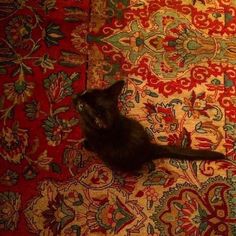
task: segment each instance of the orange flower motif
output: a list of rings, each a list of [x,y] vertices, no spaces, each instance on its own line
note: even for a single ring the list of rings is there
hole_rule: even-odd
[[[72,43],[79,53],[86,54],[87,56],[88,48],[87,38],[88,30],[88,26],[87,24],[83,24],[81,25],[76,27],[71,34],[72,38],[72,40],[71,38]]]
[[[154,188],[150,187],[151,188],[148,188],[146,192],[146,196],[148,201],[157,201],[158,199],[158,194]]]
[[[151,104],[147,103],[145,105],[146,110],[147,108],[148,117],[147,117],[149,122],[151,123],[151,129],[154,133],[159,132],[164,132],[162,131],[170,132],[176,130],[178,124],[173,108],[167,104],[156,104],[155,106]]]
[[[206,95],[205,93],[197,94],[193,91],[190,97],[191,98],[184,98],[184,105],[182,109],[188,114],[188,117],[192,117],[198,119],[200,116],[201,115],[208,117],[210,116],[208,115],[207,110],[213,107],[209,104],[208,105]]]

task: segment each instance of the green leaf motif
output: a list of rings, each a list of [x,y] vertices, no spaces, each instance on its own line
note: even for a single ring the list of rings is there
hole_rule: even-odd
[[[135,100],[138,104],[140,101],[140,96],[138,91],[137,91],[135,96]]]
[[[59,41],[63,39],[64,38],[64,34],[62,32],[61,33],[60,26],[53,23],[51,23],[46,27],[45,32],[45,41],[48,47],[52,46],[59,45]]]
[[[69,110],[71,108],[67,106],[63,106],[65,107],[60,107],[56,109],[53,113],[53,115],[56,115],[60,113],[63,113]]]
[[[198,133],[202,133],[203,135],[203,133],[207,133],[202,127],[202,122],[198,122],[195,127],[195,129]]]
[[[214,109],[215,107],[216,113],[214,116],[213,120],[218,121],[219,121],[223,118],[223,114],[221,110],[218,106],[213,106]]]
[[[179,99],[172,99],[169,103],[169,105],[176,104],[182,104],[182,101]]]
[[[158,97],[160,96],[156,93],[152,91],[147,89],[146,91],[145,89],[145,92],[148,96],[157,98]]]
[[[186,171],[188,168],[187,161],[185,160],[181,160],[171,159],[170,162],[170,164],[176,167],[176,168],[181,169],[184,171]]]
[[[55,60],[51,58],[50,58],[48,54],[45,54],[44,56],[38,59],[35,63],[35,65],[39,66],[43,69],[44,73],[48,70],[47,69],[53,70],[54,69],[54,65],[52,65],[56,63],[56,60]]]
[[[211,84],[216,85],[220,85],[221,84],[220,80],[219,80],[215,78],[215,80],[214,78],[211,82]]]
[[[35,120],[37,117],[39,110],[39,105],[38,101],[34,100],[32,102],[28,103],[25,106],[25,110],[24,108],[26,115],[26,117],[30,120]]]
[[[199,206],[198,210],[199,214],[201,217],[202,218],[207,217],[207,215],[206,211]]]
[[[55,9],[56,7],[56,0],[41,0],[40,4],[43,8],[46,14],[48,14],[49,11]]]
[[[80,79],[80,74],[76,72],[72,73],[70,77],[71,81],[73,81],[73,82],[79,79]]]
[[[233,136],[236,132],[236,123],[232,123],[234,122],[225,124],[224,129],[227,133]]]
[[[207,222],[202,222],[199,227],[200,234],[201,233],[202,233],[206,230],[208,225]]]
[[[162,142],[167,142],[168,141],[168,137],[166,136],[161,136],[157,137],[158,140]]]
[[[142,184],[145,186],[151,186],[160,185],[164,185],[167,179],[166,178],[166,174],[161,171],[156,171],[152,173],[148,176],[147,180]]]
[[[80,121],[76,118],[72,118],[72,119],[68,121],[69,126],[71,127],[77,125],[79,122]]]
[[[88,19],[88,13],[82,9],[81,8],[72,6],[73,7],[67,7],[63,8],[65,9],[65,21],[70,22],[86,22]]]
[[[137,85],[141,85],[143,82],[143,81],[133,78],[130,79]]]
[[[61,169],[59,165],[57,163],[53,162],[51,162],[50,165],[50,167],[54,173],[60,174],[61,173]]]

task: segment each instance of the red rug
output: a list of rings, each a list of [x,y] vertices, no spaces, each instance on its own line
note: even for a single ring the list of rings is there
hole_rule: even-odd
[[[25,236],[30,234],[27,230],[27,224],[23,212],[29,201],[38,194],[37,186],[43,179],[48,178],[59,181],[66,180],[71,176],[70,171],[74,162],[80,162],[75,150],[70,147],[74,145],[74,140],[78,140],[82,137],[78,124],[78,119],[71,105],[71,94],[84,90],[86,69],[87,51],[86,45],[77,45],[82,32],[78,26],[84,24],[86,30],[89,18],[89,1],[64,1],[44,0],[40,1],[10,0],[0,0],[0,56],[1,98],[0,107],[1,111],[0,136],[0,182],[1,186],[0,205],[0,227],[4,235],[20,235]],[[84,42],[86,35],[82,35]]]
[[[156,236],[222,235],[227,236],[236,235],[236,102],[236,4],[231,0],[96,0],[85,0],[0,0],[0,148],[0,235],[26,235],[71,236],[104,235],[137,236],[141,235]],[[81,143],[83,136],[79,126],[79,118],[71,103],[72,95],[87,88],[104,87],[120,79],[125,79],[126,85],[120,97],[120,106],[122,113],[138,120],[143,124],[153,140],[159,143],[204,149],[216,150],[226,154],[228,160],[212,162],[205,161],[193,162],[170,160],[157,160],[144,166],[136,175],[113,172],[104,165],[94,154],[83,149]]]

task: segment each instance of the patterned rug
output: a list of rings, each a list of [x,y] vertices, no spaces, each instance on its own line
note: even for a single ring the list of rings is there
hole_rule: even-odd
[[[236,4],[234,0],[42,0],[0,0],[0,126],[0,235],[81,236],[93,235],[146,236],[236,236],[236,17]],[[104,165],[94,153],[86,151],[81,144],[83,136],[79,126],[79,119],[71,103],[71,95],[87,88],[100,88],[105,87],[119,79],[127,81],[119,102],[122,113],[140,121],[154,141],[161,144],[216,150],[226,154],[228,160],[211,162],[207,161],[193,162],[166,159],[154,161],[143,166],[142,170],[134,174],[114,172]]]

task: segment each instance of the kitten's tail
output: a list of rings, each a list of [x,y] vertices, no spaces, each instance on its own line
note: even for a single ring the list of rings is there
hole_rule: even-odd
[[[205,150],[198,150],[187,148],[183,148],[175,146],[164,146],[156,144],[152,144],[152,150],[153,148],[152,155],[152,159],[163,158],[171,158],[185,160],[193,160],[191,161],[198,160],[216,160],[225,159],[225,155],[221,153],[215,151]]]

